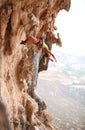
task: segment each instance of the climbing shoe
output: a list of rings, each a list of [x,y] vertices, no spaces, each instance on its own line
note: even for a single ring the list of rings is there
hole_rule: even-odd
[[[25,44],[25,42],[23,40],[19,43],[21,44]]]

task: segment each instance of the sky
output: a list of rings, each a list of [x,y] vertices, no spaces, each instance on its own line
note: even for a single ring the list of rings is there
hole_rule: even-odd
[[[66,53],[77,55],[84,55],[85,57],[85,0],[71,0],[71,6],[69,12],[68,12],[64,10],[60,11],[56,19],[55,25],[57,25],[58,31],[60,34],[62,41],[63,45],[61,49],[60,47],[60,51],[64,51]],[[55,46],[52,48],[55,49]],[[58,47],[57,49],[59,49]]]

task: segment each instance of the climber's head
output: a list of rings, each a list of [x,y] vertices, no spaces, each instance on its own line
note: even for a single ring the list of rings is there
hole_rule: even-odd
[[[48,38],[45,39],[45,38],[40,37],[41,44],[46,44],[48,42]]]
[[[41,36],[40,39],[40,43],[39,47],[42,48],[43,46],[44,40]]]
[[[42,37],[40,37],[38,43],[37,41],[38,50],[40,50],[42,48],[48,48],[46,44],[45,39]]]

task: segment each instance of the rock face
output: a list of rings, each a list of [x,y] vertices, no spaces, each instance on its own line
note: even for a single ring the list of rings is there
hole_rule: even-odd
[[[46,107],[46,104],[42,101],[39,98],[35,93],[34,91],[37,84],[38,71],[39,72],[47,69],[49,60],[48,59],[46,65],[43,65],[44,52],[40,51],[39,53],[35,45],[32,43],[26,46],[20,44],[21,40],[23,40],[30,35],[34,36],[38,38],[43,37],[48,39],[47,43],[50,50],[51,50],[52,44],[54,43],[60,46],[62,46],[61,40],[58,36],[57,39],[53,33],[53,31],[57,28],[54,25],[55,19],[58,13],[61,9],[64,9],[68,11],[70,7],[70,0],[0,0],[0,130],[52,130],[55,128],[50,124],[51,118],[45,111]]]

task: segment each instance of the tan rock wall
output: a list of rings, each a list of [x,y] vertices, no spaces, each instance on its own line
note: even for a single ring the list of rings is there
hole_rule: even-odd
[[[1,99],[0,102],[3,102],[0,106],[0,118],[2,118],[1,114],[3,109],[2,104],[4,103],[6,108],[3,113],[7,112],[7,116],[6,121],[4,118],[3,123],[0,119],[0,124],[3,124],[8,120],[12,130],[34,130],[42,129],[40,130],[50,129],[54,129],[51,125],[49,120],[52,118],[45,113],[46,105],[43,101],[42,101],[35,95],[34,90],[37,84],[37,82],[38,72],[42,70],[46,70],[48,66],[48,60],[46,65],[42,64],[44,53],[40,52],[40,54],[37,50],[36,46],[32,43],[31,43],[27,46],[22,45],[20,44],[21,40],[24,40],[27,36],[32,35],[39,38],[39,37],[43,37],[48,39],[48,43],[47,43],[50,50],[51,50],[52,44],[55,43],[60,46],[62,46],[60,38],[54,36],[53,32],[55,28],[54,25],[55,19],[59,11],[59,10],[64,9],[69,10],[70,6],[70,0],[0,0],[0,95]],[[0,130],[10,130],[9,125],[4,125],[3,129],[1,125],[0,126]]]

